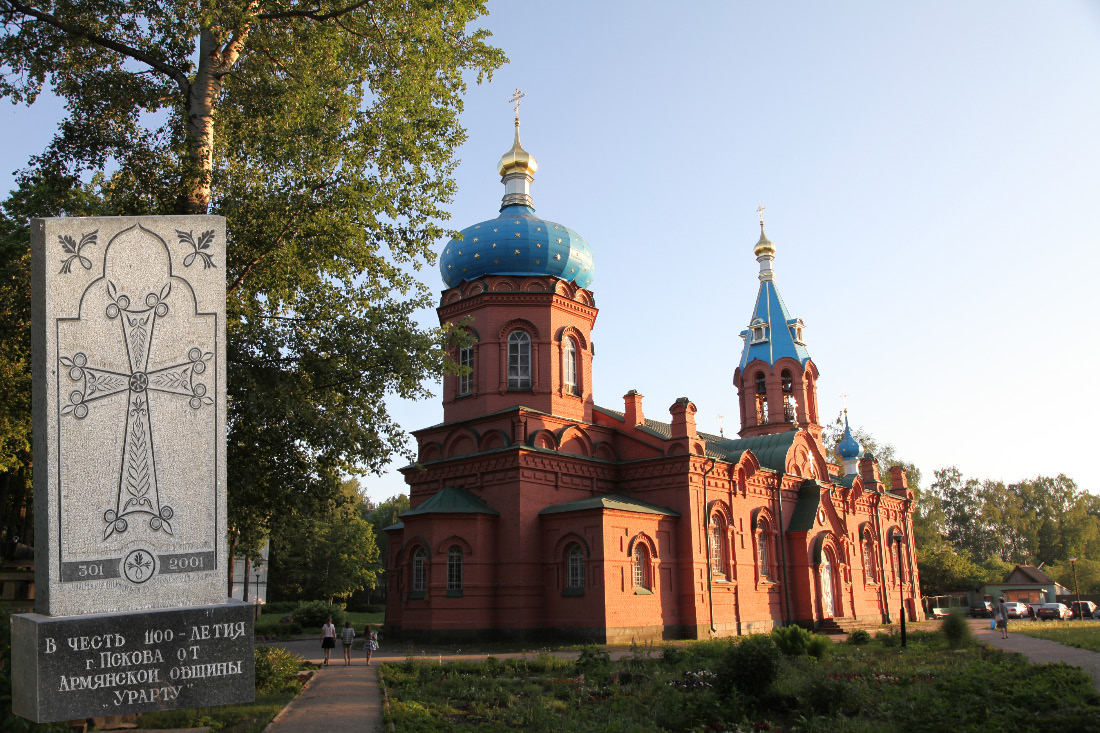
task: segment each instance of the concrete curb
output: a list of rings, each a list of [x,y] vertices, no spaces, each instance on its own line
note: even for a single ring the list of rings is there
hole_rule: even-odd
[[[317,670],[312,670],[312,674],[299,691],[273,718],[263,730],[262,733],[269,733],[278,722],[287,715],[293,706],[313,683],[317,676]]]

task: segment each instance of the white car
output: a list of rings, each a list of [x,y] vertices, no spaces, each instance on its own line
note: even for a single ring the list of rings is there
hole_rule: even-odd
[[[1008,617],[1009,619],[1029,618],[1028,605],[1021,602],[1006,602],[1005,605]]]

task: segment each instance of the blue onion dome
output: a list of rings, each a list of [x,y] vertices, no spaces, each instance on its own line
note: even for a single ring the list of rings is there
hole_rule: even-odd
[[[580,287],[589,288],[595,276],[595,266],[590,247],[580,235],[566,226],[537,217],[528,191],[538,164],[523,148],[519,136],[519,122],[517,118],[513,147],[501,158],[498,168],[506,189],[498,217],[462,229],[459,236],[448,241],[440,258],[440,271],[445,284],[449,287],[487,275],[550,276],[575,283]]]
[[[842,439],[837,446],[837,453],[843,460],[851,460],[859,457],[861,453],[861,446],[852,436],[848,422],[847,414],[845,410],[845,431]]]

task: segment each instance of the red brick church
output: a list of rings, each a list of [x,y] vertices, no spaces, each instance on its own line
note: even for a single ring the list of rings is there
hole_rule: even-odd
[[[791,318],[777,290],[772,265],[776,249],[762,231],[754,251],[760,265],[759,294],[745,331],[742,357],[734,373],[742,426],[737,440],[698,431],[695,406],[687,397],[674,401],[664,422],[646,416],[642,395],[631,389],[616,408],[596,406],[591,388],[594,363],[592,333],[598,312],[591,287],[596,269],[589,246],[574,230],[536,216],[529,191],[538,164],[520,143],[518,115],[514,144],[498,164],[506,191],[498,217],[467,228],[447,244],[439,262],[445,285],[437,312],[441,323],[467,322],[474,343],[453,355],[468,370],[444,380],[444,422],[415,432],[419,464],[403,469],[413,506],[389,532],[387,632],[397,637],[434,641],[476,638],[571,637],[606,642],[747,634],[791,623],[831,630],[854,621],[898,621],[902,595],[909,620],[922,617],[912,526],[914,498],[902,469],[892,469],[888,490],[873,456],[864,454],[848,432],[838,447],[844,466],[828,462],[816,400],[818,371],[805,346],[803,321]]]

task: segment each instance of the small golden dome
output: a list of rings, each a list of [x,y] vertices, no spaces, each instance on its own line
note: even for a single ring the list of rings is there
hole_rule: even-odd
[[[764,232],[763,222],[761,222],[761,232],[760,237],[754,248],[754,255],[758,257],[762,255],[774,255],[775,251],[774,245],[766,236]]]
[[[512,148],[502,156],[498,165],[498,173],[503,176],[508,172],[515,169],[524,170],[529,174],[534,174],[537,170],[537,160],[524,149],[521,144],[519,132],[519,124],[517,119],[515,130],[515,136]]]

